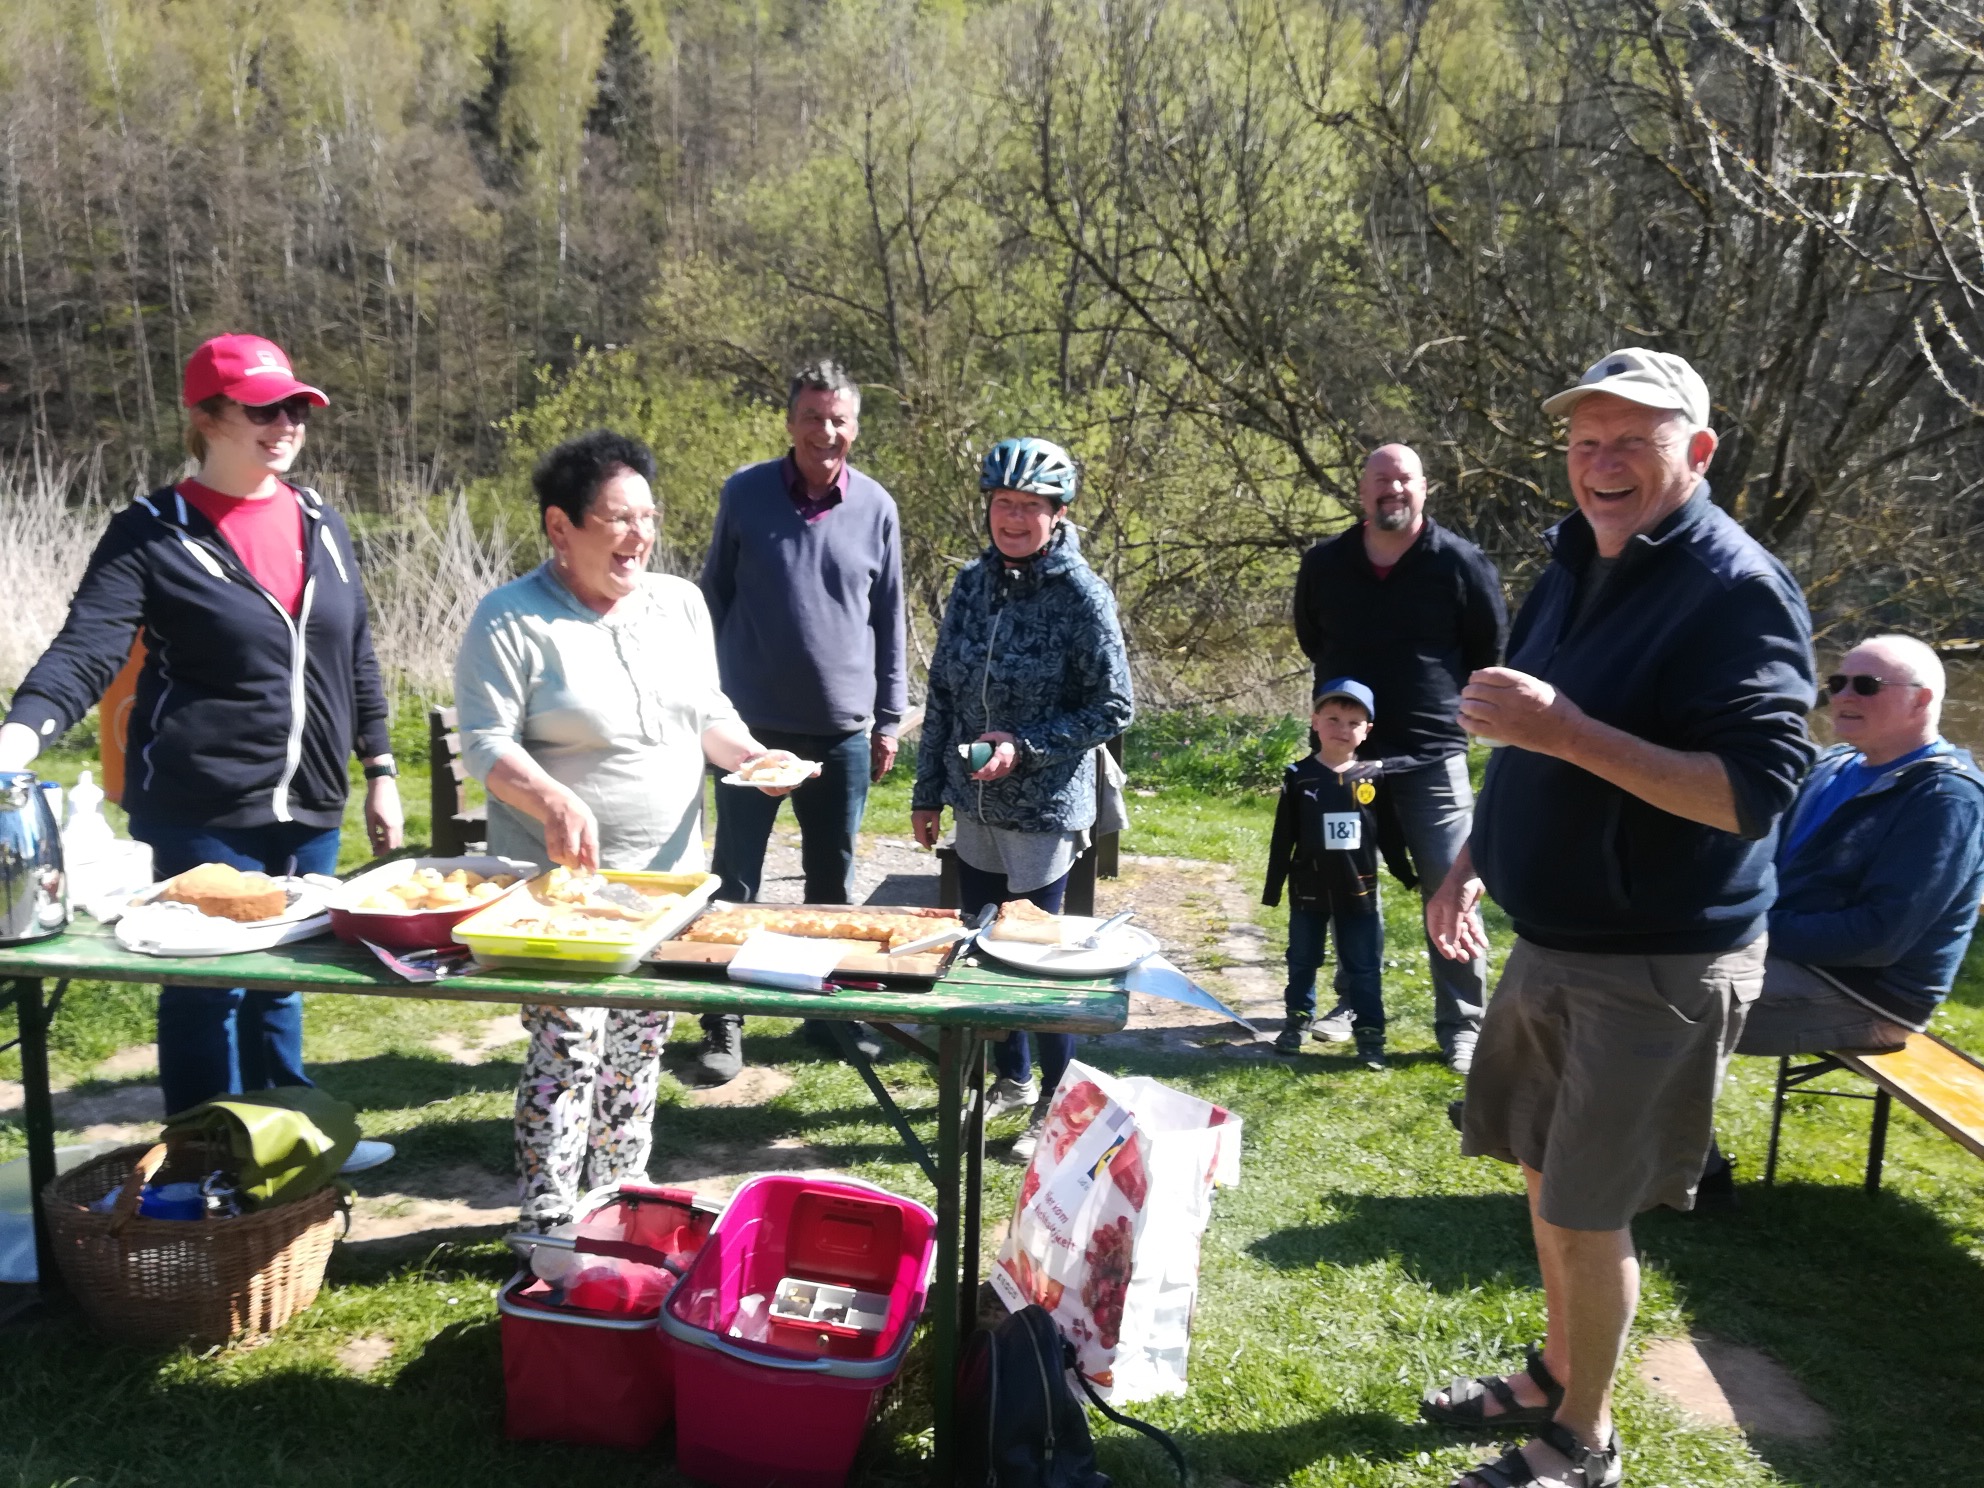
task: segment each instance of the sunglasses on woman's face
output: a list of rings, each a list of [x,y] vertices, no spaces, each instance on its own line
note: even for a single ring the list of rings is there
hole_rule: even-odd
[[[1919,684],[1897,679],[1887,679],[1871,674],[1854,674],[1836,673],[1829,676],[1826,683],[1829,694],[1836,697],[1850,689],[1854,694],[1864,697],[1874,696],[1885,686],[1915,686]]]
[[[242,412],[250,423],[260,426],[272,425],[280,415],[286,418],[290,423],[300,426],[306,423],[315,405],[313,401],[302,393],[281,401],[259,405],[241,404]]]

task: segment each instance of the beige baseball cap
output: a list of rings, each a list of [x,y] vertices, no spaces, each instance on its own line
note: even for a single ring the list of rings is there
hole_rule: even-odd
[[[1575,385],[1546,399],[1541,405],[1545,414],[1567,417],[1578,402],[1591,394],[1609,394],[1649,407],[1683,412],[1694,426],[1707,427],[1710,417],[1710,399],[1704,380],[1685,359],[1677,355],[1636,347],[1625,347],[1609,353],[1590,366]]]

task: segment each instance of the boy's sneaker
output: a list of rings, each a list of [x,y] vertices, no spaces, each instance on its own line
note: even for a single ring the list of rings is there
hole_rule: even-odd
[[[1029,1077],[1024,1083],[1007,1077],[997,1078],[986,1093],[985,1116],[990,1119],[1016,1111],[1030,1109],[1039,1101],[1041,1093],[1038,1077]]]
[[[1385,1041],[1382,1033],[1359,1032],[1356,1038],[1357,1061],[1366,1068],[1373,1070],[1384,1070],[1389,1067],[1385,1052]]]
[[[1315,1026],[1315,1019],[1311,1016],[1290,1016],[1285,1021],[1283,1028],[1272,1045],[1278,1053],[1293,1055],[1301,1050],[1305,1038]]]
[[[1312,1036],[1317,1042],[1336,1043],[1348,1042],[1353,1038],[1354,1024],[1354,1014],[1350,1008],[1339,1004],[1325,1015],[1313,1021],[1311,1029]]]
[[[1029,1164],[1044,1133],[1044,1126],[1050,1102],[1042,1101],[1034,1107],[1032,1119],[1024,1132],[1015,1139],[1007,1155],[1007,1160],[1016,1164]]]

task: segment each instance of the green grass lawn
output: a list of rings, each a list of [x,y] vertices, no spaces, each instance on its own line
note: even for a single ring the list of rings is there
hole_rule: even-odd
[[[1514,1171],[1461,1157],[1444,1113],[1459,1084],[1432,1055],[1429,984],[1412,895],[1391,893],[1386,910],[1395,1067],[1375,1076],[1328,1052],[1275,1060],[1091,1049],[1107,1068],[1149,1074],[1233,1108],[1247,1123],[1242,1186],[1219,1196],[1205,1245],[1188,1395],[1141,1409],[1179,1437],[1200,1484],[1445,1485],[1485,1449],[1416,1423],[1413,1404],[1427,1384],[1509,1361],[1542,1329],[1541,1297]],[[1745,1183],[1737,1210],[1721,1217],[1652,1214],[1637,1226],[1647,1274],[1636,1340],[1696,1329],[1764,1350],[1789,1368],[1834,1422],[1822,1443],[1754,1440],[1690,1424],[1631,1378],[1622,1393],[1630,1485],[1794,1484],[1820,1488],[1972,1482],[1984,1438],[1984,1168],[1913,1116],[1897,1110],[1882,1195],[1859,1191],[1869,1109],[1858,1101],[1802,1101],[1788,1117],[1785,1164],[1774,1192]],[[161,1354],[105,1345],[67,1315],[0,1331],[0,1488],[64,1485],[528,1485],[561,1480],[674,1483],[666,1444],[640,1455],[503,1441],[499,1327],[492,1294],[512,1264],[494,1242],[445,1246],[421,1256],[341,1249],[319,1304],[261,1347]],[[308,999],[308,1047],[320,1082],[362,1105],[366,1130],[394,1138],[409,1179],[467,1161],[499,1169],[508,1161],[512,1062],[459,1066],[428,1046],[435,1034],[488,1017],[488,1009],[430,1002],[324,997]],[[658,1150],[691,1154],[707,1143],[793,1139],[830,1164],[926,1201],[933,1197],[849,1069],[810,1057],[787,1022],[753,1020],[749,1056],[792,1075],[792,1087],[761,1108],[694,1108],[665,1080]],[[1171,781],[1139,798],[1127,851],[1221,858],[1254,880],[1271,810],[1263,796],[1201,795]],[[148,993],[79,984],[57,1021],[57,1065],[78,1076],[116,1048],[150,1039]],[[1773,1064],[1739,1059],[1718,1122],[1746,1180],[1761,1173]],[[871,1480],[914,1479],[928,1419],[912,1398],[871,1447]],[[1160,1488],[1170,1470],[1147,1443],[1113,1430],[1103,1437],[1103,1468],[1131,1488]],[[1975,951],[1938,1031],[1984,1051],[1984,956]],[[934,1080],[908,1060],[893,1060],[883,1076],[913,1115],[934,1102]],[[871,828],[906,831],[906,781],[878,790]],[[386,1362],[362,1376],[339,1353],[360,1336],[389,1341]],[[1012,1205],[1016,1170],[989,1165],[986,1214],[997,1219]],[[20,1151],[18,1127],[0,1121],[0,1158]],[[391,1190],[393,1168],[364,1181]]]

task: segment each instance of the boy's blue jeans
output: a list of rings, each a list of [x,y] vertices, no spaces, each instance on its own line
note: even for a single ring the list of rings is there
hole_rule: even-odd
[[[299,992],[248,991],[239,987],[162,987],[156,1016],[159,1078],[167,1116],[221,1095],[313,1083],[304,1071],[302,998]],[[334,873],[337,863],[340,832],[291,822],[244,828],[186,827],[133,820],[131,835],[153,847],[155,876],[163,879],[210,861],[277,874]]]
[[[1383,1034],[1386,1025],[1381,986],[1383,923],[1382,914],[1340,914],[1290,907],[1287,956],[1289,979],[1283,996],[1289,1018],[1313,1018],[1316,1008],[1316,979],[1323,961],[1329,926],[1334,918],[1337,943],[1337,963],[1333,986],[1339,1003],[1352,1009],[1356,1032]]]

